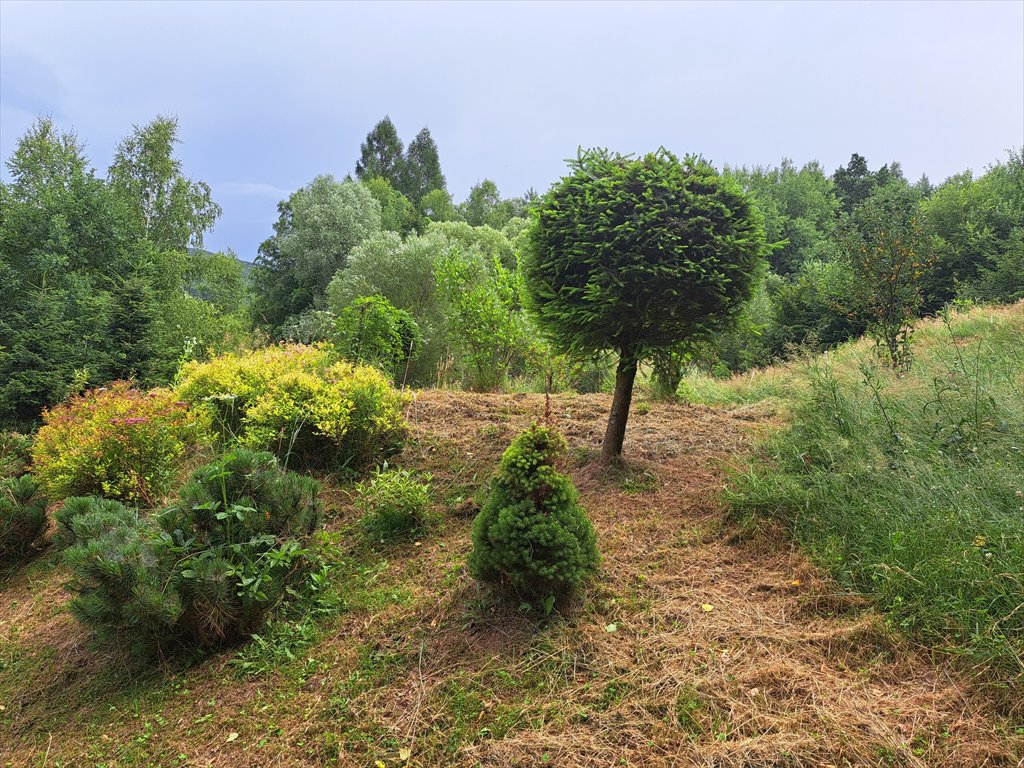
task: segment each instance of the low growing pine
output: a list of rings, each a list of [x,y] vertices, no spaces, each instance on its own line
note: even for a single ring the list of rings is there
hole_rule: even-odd
[[[178,646],[208,648],[242,640],[260,627],[268,611],[288,595],[288,588],[304,575],[310,553],[309,540],[320,519],[319,486],[315,480],[280,469],[273,454],[239,450],[197,470],[176,501],[153,516],[140,519],[135,512],[103,499],[70,499],[58,520],[69,548],[64,556],[73,573],[71,610],[77,618],[103,636],[125,642],[138,652],[166,651]]]
[[[40,540],[45,532],[47,525],[46,511],[47,501],[40,491],[39,484],[31,475],[26,474],[21,476],[0,481],[0,564],[7,564],[25,556],[34,544]]]

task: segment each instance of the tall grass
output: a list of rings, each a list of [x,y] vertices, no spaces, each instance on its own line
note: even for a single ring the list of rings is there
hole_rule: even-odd
[[[774,437],[746,473],[738,474],[728,495],[737,513],[768,515],[784,520],[813,557],[849,588],[873,595],[895,625],[933,646],[969,657],[1019,683],[1024,677],[1024,303],[1013,307],[974,310],[964,315],[947,315],[918,329],[911,372],[900,376],[876,363],[867,344],[856,343],[793,368],[792,426]]]

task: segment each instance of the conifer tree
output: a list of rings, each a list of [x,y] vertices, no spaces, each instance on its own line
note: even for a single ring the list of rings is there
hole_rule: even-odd
[[[424,127],[410,144],[405,157],[403,185],[401,190],[411,201],[414,205],[418,205],[426,194],[434,190],[445,190],[446,182],[441,167],[437,145],[433,139],[428,128]]]
[[[116,379],[146,378],[154,352],[152,340],[153,312],[153,302],[146,284],[139,278],[133,276],[126,280],[115,297],[110,326],[110,340],[116,352],[111,376]]]
[[[706,337],[731,324],[751,294],[765,251],[762,217],[742,189],[702,159],[690,156],[681,161],[664,149],[635,160],[602,150],[591,150],[570,163],[571,173],[553,186],[536,207],[524,272],[529,298],[540,326],[565,352],[591,354],[613,349],[619,356],[614,397],[601,455],[606,462],[621,455],[638,363],[657,350]]]
[[[356,175],[361,181],[377,177],[385,178],[396,189],[403,189],[404,160],[403,145],[396,128],[389,116],[385,116],[367,135],[366,140],[362,143],[360,159],[356,163]]]
[[[577,590],[596,572],[599,560],[593,527],[578,503],[578,493],[571,480],[556,470],[553,464],[566,449],[564,439],[554,431],[535,424],[514,439],[502,457],[499,474],[493,482],[490,495],[474,522],[469,567],[475,578],[509,587],[525,599],[545,602],[549,605]]]

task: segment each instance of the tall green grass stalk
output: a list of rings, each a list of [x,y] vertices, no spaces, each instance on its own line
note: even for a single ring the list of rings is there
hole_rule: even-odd
[[[985,663],[1008,680],[1024,680],[1024,373],[1024,304],[1014,310],[945,317],[915,336],[914,368],[904,376],[872,363],[863,345],[809,362],[797,374],[805,386],[795,387],[792,425],[772,439],[748,471],[737,476],[728,497],[737,513],[767,515],[783,519],[814,558],[849,588],[874,595],[898,627],[939,648]]]

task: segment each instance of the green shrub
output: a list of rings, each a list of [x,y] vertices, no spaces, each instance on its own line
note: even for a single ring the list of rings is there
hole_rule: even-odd
[[[273,451],[285,464],[306,467],[336,468],[341,467],[364,468],[401,449],[406,428],[402,413],[405,399],[381,372],[371,367],[342,361],[332,363],[332,348],[283,345],[248,353],[227,355],[204,363],[188,364],[182,368],[178,392],[190,403],[208,403],[224,436],[248,449]]]
[[[203,410],[191,410],[169,390],[159,389],[143,392],[124,381],[74,396],[64,403],[44,412],[44,424],[37,434],[32,450],[34,471],[51,498],[58,499],[73,495],[99,495],[152,507],[169,491],[191,449],[204,445],[210,440],[209,420]]]
[[[71,610],[75,616],[102,636],[128,643],[135,651],[167,650],[180,645],[206,648],[240,640],[259,628],[268,610],[288,594],[288,587],[304,573],[309,554],[308,539],[321,518],[317,481],[281,469],[270,453],[239,450],[197,470],[176,501],[155,516],[141,519],[131,511],[100,500],[71,500],[78,513],[63,514],[61,524],[72,544],[64,556],[73,573]]]
[[[40,492],[39,483],[30,475],[23,475],[19,477],[0,481],[0,564],[9,562],[24,556],[29,550],[43,535],[47,526],[46,508],[47,502]]]
[[[287,318],[277,331],[277,337],[284,341],[297,342],[303,344],[312,344],[326,341],[333,334],[337,319],[333,312],[326,310],[319,310],[310,308],[300,313]]]
[[[15,477],[24,473],[30,461],[32,440],[30,436],[10,431],[0,431],[0,479],[4,478]]]
[[[54,514],[57,529],[54,538],[54,545],[63,548],[72,546],[80,541],[96,538],[112,528],[135,523],[139,516],[138,511],[128,507],[115,500],[92,496],[66,498],[62,506]]]
[[[418,353],[421,342],[419,327],[408,312],[396,308],[386,299],[380,296],[369,296],[357,299],[343,309],[337,321],[333,340],[339,353],[348,360],[374,366],[395,380],[402,380],[402,365],[409,357]]]
[[[556,470],[552,463],[567,449],[563,438],[549,429],[535,425],[515,438],[502,457],[499,474],[493,482],[490,495],[473,524],[473,549],[469,559],[470,570],[477,579],[509,587],[528,600],[552,601],[576,591],[596,571],[599,559],[594,531],[588,518],[577,502],[577,492],[570,479]]]
[[[385,470],[376,472],[371,480],[357,485],[356,507],[363,513],[362,523],[368,534],[376,538],[389,538],[403,535],[422,527],[430,504],[430,475],[423,476],[422,481],[413,473],[407,470]]]

